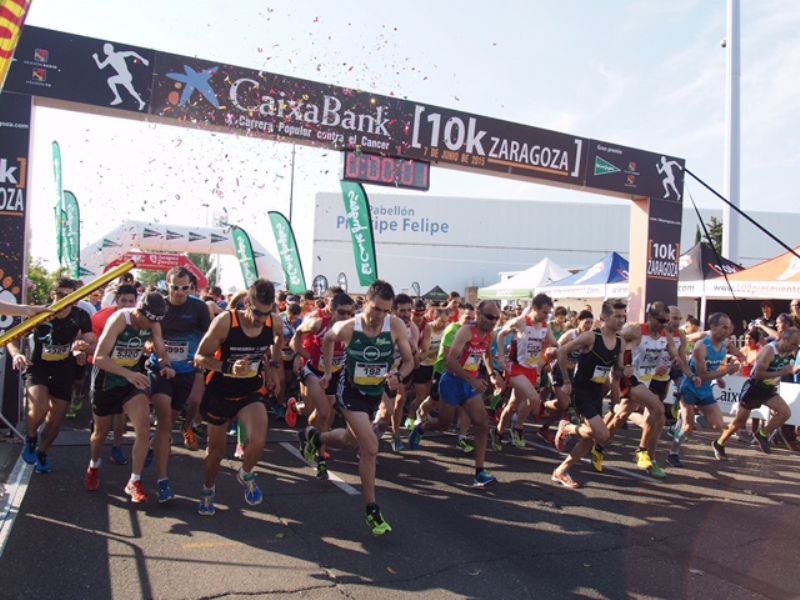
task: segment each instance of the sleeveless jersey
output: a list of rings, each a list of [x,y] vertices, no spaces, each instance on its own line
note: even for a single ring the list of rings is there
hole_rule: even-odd
[[[768,367],[767,371],[779,371],[787,365],[794,364],[795,357],[791,353],[784,355],[779,354],[778,341],[771,341],[768,345],[772,347],[773,353],[773,358]],[[774,391],[780,383],[781,379],[780,376],[761,380],[753,380],[752,384],[757,387]]]
[[[125,328],[117,338],[112,349],[110,356],[114,363],[132,371],[144,372],[144,352],[145,344],[152,336],[152,332],[148,329],[139,329],[132,326],[131,319],[133,308],[127,308],[116,311],[122,314],[126,324]],[[95,366],[93,370],[93,388],[102,391],[117,387],[130,385],[126,379],[120,376],[109,373]]]
[[[238,312],[234,309],[229,311],[231,319],[230,329],[227,336],[215,353],[214,358],[222,362],[223,370],[230,370],[236,361],[242,359],[250,359],[250,368],[245,374],[222,373],[214,371],[210,372],[207,379],[208,388],[220,396],[230,398],[246,396],[259,390],[262,386],[262,374],[265,360],[270,360],[268,354],[274,341],[273,322],[273,315],[270,315],[261,331],[254,338],[246,335],[239,322]]]
[[[595,337],[593,347],[588,353],[582,353],[578,359],[575,375],[575,384],[590,384],[601,385],[608,382],[612,370],[617,362],[623,344],[618,333],[615,337],[616,339],[615,347],[610,350],[606,347],[601,329],[597,329],[593,331]]]
[[[639,344],[632,352],[632,363],[635,377],[644,384],[653,380],[658,381],[669,381],[669,370],[661,375],[656,375],[656,370],[662,366],[669,366],[670,362],[667,348],[668,340],[666,333],[662,333],[658,338],[654,339],[650,334],[647,325],[641,325],[641,340]]]
[[[394,346],[391,331],[391,315],[385,315],[381,330],[376,337],[369,337],[363,330],[363,318],[358,315],[355,321],[353,335],[345,353],[345,366],[348,384],[364,395],[380,397],[383,393],[385,378],[393,362]]]
[[[484,358],[494,336],[493,330],[482,336],[476,324],[472,323],[467,326],[471,328],[471,339],[465,346],[459,359],[459,364],[473,377],[478,377],[481,362]]]
[[[281,315],[282,325],[282,336],[284,342],[281,353],[282,360],[287,362],[292,360],[294,356],[294,349],[289,345],[296,332],[298,327],[302,322],[302,318],[296,325],[292,325],[285,314]]]
[[[521,367],[539,369],[544,363],[543,351],[544,343],[547,338],[550,329],[547,324],[539,324],[539,326],[534,326],[534,322],[532,318],[525,316],[525,326],[522,332],[516,336],[516,358],[515,362]]]
[[[715,349],[710,337],[706,337],[700,342],[706,346],[706,372],[713,372],[719,370],[725,360],[727,347],[727,343],[723,341],[720,350]],[[712,393],[711,385],[711,381],[704,380],[700,388],[709,394]],[[693,374],[697,375],[696,365],[693,355],[689,362],[689,367]]]
[[[321,317],[322,323],[319,332],[306,334],[303,339],[303,347],[310,355],[309,363],[316,371],[325,372],[325,366],[323,354],[323,343],[324,337],[330,328],[332,323],[332,315],[322,310],[317,316]],[[334,347],[331,372],[336,374],[343,368],[345,360],[345,347],[342,342],[336,341]]]
[[[446,356],[448,349],[452,346],[455,336],[461,327],[461,323],[455,322],[457,323],[450,323],[444,330],[442,334],[442,338],[434,365],[434,373],[442,374],[447,371],[446,362]]]
[[[402,357],[398,346],[396,344],[393,351],[393,362],[392,367],[394,370],[399,369],[402,363]],[[413,350],[416,346],[417,341],[414,338],[413,331],[410,326],[410,322],[406,327],[408,334],[408,338],[409,344],[413,353]]]
[[[426,358],[421,361],[421,365],[426,366],[433,366],[436,362],[436,361],[444,334],[444,329],[438,332],[431,328],[430,345],[428,356],[430,358]]]

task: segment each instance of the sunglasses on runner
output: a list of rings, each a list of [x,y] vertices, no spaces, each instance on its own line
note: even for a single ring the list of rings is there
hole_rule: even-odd
[[[172,284],[169,288],[173,291],[188,291],[191,287],[191,285],[176,285]]]
[[[479,313],[485,318],[491,321],[496,321],[499,319],[499,315],[492,315],[484,313]]]

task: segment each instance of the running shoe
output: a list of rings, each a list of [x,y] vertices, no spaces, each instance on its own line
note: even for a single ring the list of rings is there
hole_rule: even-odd
[[[474,488],[484,488],[496,482],[496,478],[490,474],[486,469],[481,469],[475,477],[472,486]]]
[[[373,536],[379,537],[391,532],[392,530],[391,526],[384,520],[379,510],[374,510],[376,511],[369,512],[366,517],[366,521],[372,532]]]
[[[247,504],[253,506],[260,504],[263,500],[263,494],[255,479],[255,474],[252,473],[242,476],[240,471],[236,474],[237,481],[244,487],[244,497]]]
[[[416,423],[414,419],[413,420],[410,416],[408,417],[407,417],[404,423],[404,428],[407,430],[412,430]]]
[[[552,481],[561,484],[561,485],[570,489],[577,489],[581,486],[567,473],[559,473],[557,470],[552,472],[551,479]]]
[[[554,445],[557,450],[562,453],[565,452],[567,439],[569,438],[566,428],[570,423],[567,419],[562,419],[559,423],[557,432],[555,436]]]
[[[38,450],[36,454],[36,459],[35,470],[37,473],[44,474],[52,472],[53,468],[52,464],[48,460],[47,454]]]
[[[725,447],[721,445],[715,440],[711,444],[714,454],[715,458],[720,461],[724,461],[727,460]]]
[[[85,476],[84,482],[84,486],[87,491],[95,491],[99,489],[100,481],[100,469],[98,468],[88,467]]]
[[[647,450],[638,450],[635,454],[635,460],[638,468],[645,470],[649,470],[652,466],[654,464]]]
[[[517,448],[522,449],[526,447],[526,443],[524,437],[523,431],[516,429],[511,429],[511,440],[513,445]]]
[[[553,445],[555,442],[555,436],[552,431],[548,428],[540,428],[538,432],[538,436],[549,445]]]
[[[77,410],[74,406],[70,406],[67,411],[65,415],[65,418],[69,420],[73,420],[77,418]]]
[[[205,516],[211,516],[215,514],[214,495],[214,490],[208,490],[202,489],[200,501],[198,505],[198,514]]]
[[[664,470],[660,466],[657,462],[653,461],[649,469],[647,469],[648,473],[653,477],[658,479],[662,479],[666,478],[666,474]]]
[[[165,479],[157,482],[157,492],[158,502],[162,504],[173,500],[177,497],[172,490],[169,480]]]
[[[319,452],[319,456],[321,460],[329,461],[333,458],[332,457],[331,453],[324,449]]]
[[[303,454],[306,460],[310,463],[315,462],[320,444],[320,439],[319,432],[313,427],[308,429],[306,436],[306,442],[303,449]]]
[[[489,433],[491,446],[494,451],[501,452],[503,443],[502,436],[497,430],[496,428],[492,428]]]
[[[421,424],[415,425],[409,434],[408,441],[408,446],[410,450],[415,450],[420,449],[423,432],[421,428]]]
[[[152,447],[151,446],[148,450],[144,464],[145,469],[146,468],[151,466],[154,458],[154,452]]]
[[[187,427],[183,429],[183,434],[184,444],[185,448],[191,451],[195,451],[199,450],[199,441],[194,431],[191,427]]]
[[[141,480],[134,481],[129,481],[124,490],[125,493],[130,496],[133,503],[144,503],[148,501],[148,497],[143,487]]]
[[[126,465],[128,462],[128,460],[119,446],[112,446],[109,459],[112,464],[119,465]]]
[[[593,446],[591,452],[591,460],[593,468],[598,472],[603,472],[604,455],[603,452],[597,449],[596,446]]]
[[[754,438],[757,443],[760,450],[766,454],[770,454],[771,452],[769,437],[765,435],[759,430],[755,433]]]
[[[398,453],[399,453],[405,450],[405,446],[400,438],[395,438],[392,440],[391,447],[393,452]]]
[[[475,449],[473,445],[464,437],[460,437],[457,442],[457,446],[465,453],[472,453]]]
[[[680,403],[676,397],[675,400],[671,407],[671,414],[673,418],[673,419],[677,420],[679,418],[680,412]]]
[[[234,457],[237,459],[243,459],[244,456],[246,451],[246,444],[242,444],[238,443],[236,447],[234,453]]]
[[[25,462],[32,465],[36,463],[36,448],[38,441],[38,437],[32,437],[26,436],[22,452],[22,457]]]
[[[668,455],[667,461],[670,466],[677,468],[683,468],[684,466],[678,454],[672,453]]]
[[[297,406],[297,399],[293,397],[288,400],[286,409],[285,420],[286,423],[289,427],[294,428],[297,426],[298,417]]]
[[[329,480],[329,475],[327,466],[327,462],[321,459],[317,461],[316,474],[316,478],[322,480]]]

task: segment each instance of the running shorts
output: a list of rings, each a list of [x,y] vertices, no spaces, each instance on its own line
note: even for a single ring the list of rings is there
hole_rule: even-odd
[[[151,395],[162,394],[169,396],[171,400],[171,408],[175,411],[182,411],[185,407],[192,390],[195,379],[195,373],[177,373],[172,379],[168,379],[153,371],[149,373]]]
[[[207,388],[204,394],[201,404],[200,411],[203,417],[208,424],[216,426],[222,426],[238,415],[239,411],[252,404],[261,403],[266,411],[266,401],[263,395],[257,392],[251,393],[245,396],[233,398],[221,396]]]
[[[441,399],[447,404],[453,406],[462,406],[472,397],[480,395],[467,381],[449,373],[444,373],[439,382],[439,394]]]

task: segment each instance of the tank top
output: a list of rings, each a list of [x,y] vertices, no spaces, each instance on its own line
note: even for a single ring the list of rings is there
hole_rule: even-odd
[[[325,334],[329,331],[332,323],[332,315],[324,311],[320,311],[318,315],[322,319],[322,324],[318,332],[304,336],[303,341],[303,347],[310,355],[309,363],[316,371],[323,372],[326,368],[323,353],[323,343]],[[341,342],[337,341],[334,345],[334,350],[331,368],[331,372],[335,373],[339,371],[343,368],[345,359],[345,345]]]
[[[359,315],[355,320],[353,335],[345,353],[345,366],[348,384],[364,395],[380,397],[383,393],[385,378],[393,362],[394,346],[391,330],[391,315],[385,316],[380,333],[375,337],[368,336],[363,330],[363,316]]]
[[[632,362],[634,373],[638,380],[644,383],[651,381],[669,381],[669,370],[664,374],[656,376],[656,370],[662,366],[668,366],[670,361],[667,347],[668,341],[667,334],[663,332],[656,340],[650,335],[648,327],[644,323],[641,327],[641,339],[639,344],[632,352]]]
[[[601,329],[596,329],[592,331],[595,335],[593,347],[589,352],[581,353],[578,359],[575,375],[575,384],[587,384],[602,385],[609,381],[611,371],[617,362],[622,346],[622,341],[619,334],[615,335],[616,342],[614,348],[610,350],[606,347]]]
[[[495,332],[491,331],[482,336],[475,322],[466,326],[471,329],[471,339],[465,346],[459,358],[459,364],[469,373],[471,377],[478,377],[481,362],[484,358],[487,351],[492,342],[492,340]]]
[[[231,325],[227,336],[215,353],[215,359],[220,360],[224,370],[230,370],[237,360],[250,359],[250,369],[244,374],[221,373],[214,371],[210,372],[207,379],[208,388],[221,396],[229,398],[241,397],[255,392],[262,387],[262,374],[264,366],[264,361],[269,359],[268,353],[274,341],[273,322],[273,315],[269,317],[260,332],[254,338],[246,335],[239,322],[238,312],[234,309],[229,311],[231,318]]]
[[[289,345],[296,332],[297,328],[290,323],[286,315],[281,315],[283,329],[282,334],[284,342],[281,353],[282,360],[287,362],[292,360],[294,356],[294,349]]]
[[[446,362],[446,357],[448,349],[452,346],[453,341],[457,333],[461,327],[461,323],[450,323],[444,330],[442,334],[442,339],[440,343],[436,359],[434,363],[434,372],[438,374],[442,374],[447,371]]]
[[[550,329],[546,323],[536,326],[532,318],[525,316],[525,326],[521,333],[516,337],[516,362],[520,367],[537,369],[541,368],[544,362],[542,351]]]
[[[393,351],[393,362],[392,367],[394,370],[399,369],[402,363],[402,356],[400,352],[399,348],[396,344]],[[409,344],[412,349],[416,347],[417,340],[414,339],[414,335],[411,326],[411,321],[406,327],[408,334],[408,338]]]
[[[111,351],[110,356],[114,363],[132,371],[144,372],[144,353],[145,343],[153,336],[150,329],[140,329],[133,327],[131,319],[134,308],[127,309],[119,309],[117,312],[122,314],[126,324],[125,328],[118,336]],[[93,389],[104,390],[129,385],[128,381],[123,377],[109,373],[95,366],[93,370]]]
[[[778,341],[771,341],[768,345],[772,347],[773,353],[773,358],[767,370],[770,371],[779,371],[786,366],[794,363],[795,357],[790,353],[785,355],[781,355],[778,349]],[[780,383],[782,377],[778,376],[769,379],[757,380],[753,380],[753,384],[758,387],[771,390],[775,390]]]
[[[421,361],[421,365],[426,366],[432,366],[435,364],[444,333],[444,329],[438,332],[431,328],[430,345],[427,357]]]
[[[725,360],[727,348],[727,343],[723,341],[719,350],[714,347],[710,337],[706,337],[700,342],[706,346],[706,372],[713,372],[719,370]],[[704,380],[699,389],[711,393],[711,381]],[[693,374],[697,375],[696,364],[693,355],[689,362],[689,366]],[[691,381],[689,381],[692,386]]]

